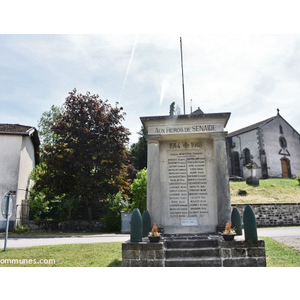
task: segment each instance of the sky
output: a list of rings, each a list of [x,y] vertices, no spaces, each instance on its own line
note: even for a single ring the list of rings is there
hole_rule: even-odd
[[[300,95],[300,35],[288,35],[244,34],[240,35],[226,34],[159,35],[141,34],[85,34],[81,35],[71,34],[1,34],[0,39],[0,100],[1,106],[0,123],[15,123],[37,127],[37,123],[44,111],[49,111],[52,105],[62,105],[69,92],[76,88],[78,92],[84,94],[88,91],[99,96],[114,106],[117,101],[126,114],[124,124],[132,134],[130,138],[132,144],[138,140],[138,132],[141,128],[140,116],[168,115],[170,104],[174,101],[183,115],[183,99],[180,48],[180,37],[182,37],[184,80],[186,114],[200,107],[204,113],[232,112],[225,131],[231,132],[276,115],[279,107],[281,115],[300,133],[299,103]]]
[[[175,14],[169,14],[172,30],[158,30],[155,26],[139,27],[143,14],[131,22],[125,22],[113,30],[104,30],[102,25],[110,19],[103,14],[98,30],[81,29],[77,24],[71,31],[67,21],[60,27],[43,26],[42,17],[48,22],[48,15],[39,16],[39,27],[35,21],[29,22],[36,14],[28,17],[24,27],[19,25],[16,29],[0,32],[0,123],[15,123],[37,127],[38,121],[44,111],[49,111],[52,105],[62,105],[69,92],[76,88],[78,92],[84,94],[88,91],[99,96],[114,106],[117,101],[126,114],[123,124],[131,132],[130,143],[137,142],[141,126],[140,117],[168,115],[170,104],[174,101],[183,115],[183,101],[180,48],[180,37],[182,37],[185,98],[186,114],[200,107],[204,113],[230,112],[231,116],[225,130],[231,132],[276,115],[278,107],[282,116],[293,126],[296,131],[300,132],[299,104],[300,94],[300,35],[279,29],[259,31],[253,22],[254,30],[240,30],[234,20],[229,24],[234,30],[222,31],[222,18],[214,30],[191,30],[186,26],[181,34],[176,21],[180,10],[180,6]],[[151,20],[153,24],[157,21],[168,23],[162,14]],[[206,25],[214,23],[202,13]],[[193,14],[183,19],[187,22],[197,16]],[[65,17],[62,13],[57,20],[59,25]],[[126,20],[133,19],[134,13],[126,15]],[[7,18],[5,25],[9,22],[13,25],[13,20]],[[135,32],[130,34],[123,30],[123,26],[130,32]],[[54,11],[49,6],[49,16]],[[24,19],[24,15],[18,14],[18,18]],[[276,13],[281,13],[281,6]],[[121,17],[118,9],[117,18]],[[258,21],[263,18],[258,14]],[[150,17],[144,15],[148,22]],[[84,21],[89,22],[90,16]],[[239,21],[244,16],[239,15]]]

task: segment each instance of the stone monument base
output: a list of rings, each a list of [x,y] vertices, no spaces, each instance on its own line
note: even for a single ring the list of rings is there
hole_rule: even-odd
[[[150,243],[148,238],[143,238],[143,241],[138,243],[132,243],[128,241],[122,244],[122,263],[123,267],[266,267],[265,245],[263,240],[253,241],[246,241],[241,237],[235,237],[235,241],[224,241],[220,235],[173,235],[161,237],[161,242],[157,243]]]

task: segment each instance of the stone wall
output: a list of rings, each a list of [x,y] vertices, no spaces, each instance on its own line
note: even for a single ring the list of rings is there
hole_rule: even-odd
[[[266,267],[265,245],[263,240],[259,240],[257,241],[228,241],[230,242],[222,241],[220,242],[222,267]]]
[[[55,230],[70,231],[95,231],[104,232],[105,230],[104,222],[102,221],[95,220],[90,222],[82,220],[73,220],[69,221],[65,221],[57,223],[55,222],[48,222],[46,221],[36,225],[34,221],[29,221],[28,225],[28,229],[31,231]]]
[[[132,243],[128,241],[122,244],[122,263],[123,267],[164,267],[164,244],[160,242],[161,243],[150,243],[144,242],[136,243]]]
[[[300,225],[300,203],[272,203],[268,204],[250,204],[255,214],[258,226],[266,226],[289,225]],[[232,208],[236,207],[239,211],[242,218],[243,218],[243,212],[246,205],[242,204],[232,205]]]

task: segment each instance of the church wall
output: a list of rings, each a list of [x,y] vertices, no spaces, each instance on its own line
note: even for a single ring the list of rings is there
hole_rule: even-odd
[[[251,176],[251,171],[246,168],[244,159],[242,159],[243,155],[243,152],[246,148],[250,150],[250,154],[252,157],[251,159],[258,165],[258,169],[256,171],[256,176],[261,177],[261,173],[260,166],[261,168],[259,149],[260,151],[258,140],[258,131],[256,130],[251,130],[253,131],[246,132],[237,136],[232,137],[232,141],[235,145],[235,146],[232,150],[232,151],[236,151],[239,153],[240,161],[240,167],[242,170],[242,177],[245,178]]]
[[[264,139],[264,146],[267,158],[268,167],[269,167],[268,171],[269,177],[283,177],[282,166],[281,159],[285,158],[290,161],[290,176],[294,177],[300,174],[300,137],[298,133],[282,118],[279,116],[270,123],[266,124],[262,127]],[[280,142],[280,138],[284,138],[286,141],[286,147],[282,147]]]

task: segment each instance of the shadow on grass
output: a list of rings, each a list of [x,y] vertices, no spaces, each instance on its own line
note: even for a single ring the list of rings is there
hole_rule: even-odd
[[[121,267],[122,265],[122,261],[120,260],[116,259],[110,263],[107,267]]]

